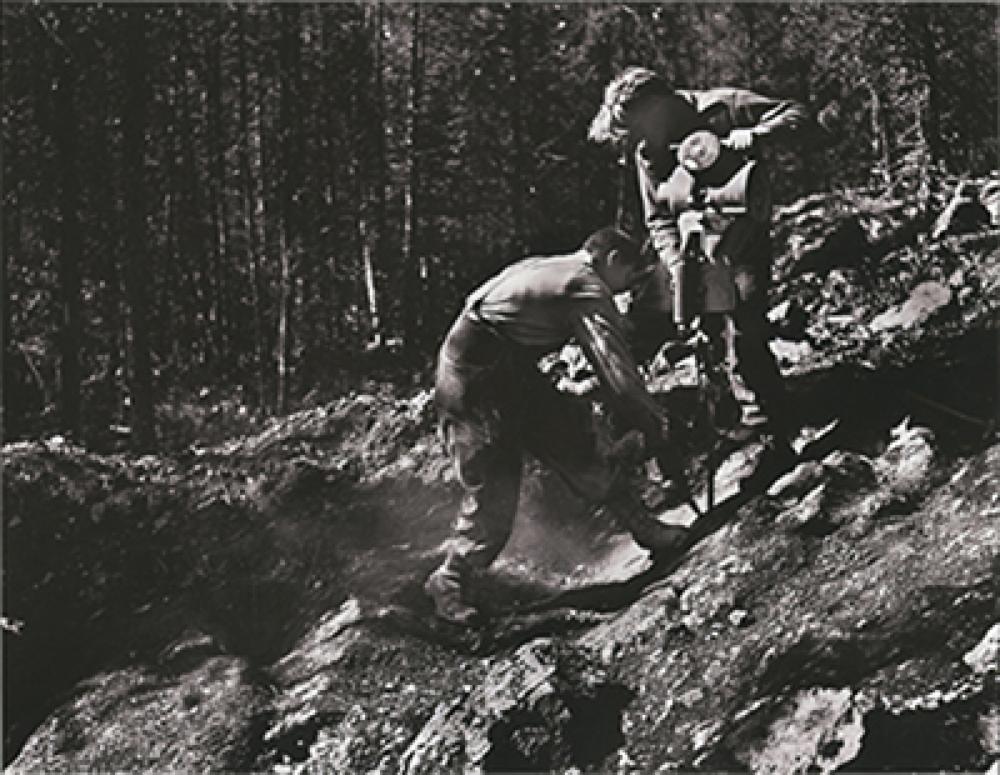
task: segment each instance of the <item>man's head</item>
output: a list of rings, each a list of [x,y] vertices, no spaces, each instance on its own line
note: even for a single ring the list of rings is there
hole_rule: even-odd
[[[638,287],[650,276],[657,264],[655,255],[642,250],[640,246],[625,233],[613,227],[605,227],[591,234],[584,243],[582,247],[590,256],[595,269],[614,294]]]
[[[647,68],[633,66],[626,69],[612,80],[605,89],[604,99],[589,128],[588,138],[600,144],[609,143],[630,153],[641,141],[651,147],[662,148],[678,142],[698,126],[697,111],[679,95],[666,80]]]

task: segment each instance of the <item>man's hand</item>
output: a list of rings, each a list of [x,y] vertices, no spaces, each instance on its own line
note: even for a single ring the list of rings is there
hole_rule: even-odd
[[[751,128],[737,128],[730,131],[729,135],[721,141],[722,145],[732,149],[740,151],[751,149],[757,139],[757,134],[755,130]]]
[[[624,467],[635,466],[644,461],[648,455],[643,434],[637,430],[630,430],[611,444],[608,453],[608,458]]]

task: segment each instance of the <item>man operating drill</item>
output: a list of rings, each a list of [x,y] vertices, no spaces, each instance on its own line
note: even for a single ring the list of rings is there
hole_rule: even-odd
[[[721,146],[754,157],[765,146],[821,135],[823,131],[805,106],[792,100],[771,99],[744,89],[680,90],[646,67],[629,67],[610,82],[588,132],[592,141],[614,145],[624,159],[634,162],[646,227],[662,266],[631,314],[640,328],[652,329],[660,342],[676,336],[671,318],[674,306],[672,288],[679,286],[683,249],[679,220],[689,200],[675,195],[679,178],[690,177],[678,157],[677,149],[686,138],[708,133],[721,139]],[[771,270],[770,210],[765,207],[734,218],[719,249],[733,267],[736,295],[734,311],[736,370],[753,393],[766,419],[764,438],[766,449],[753,478],[762,480],[790,465],[796,456],[790,443],[798,427],[779,369],[768,344],[769,326],[766,317]]]

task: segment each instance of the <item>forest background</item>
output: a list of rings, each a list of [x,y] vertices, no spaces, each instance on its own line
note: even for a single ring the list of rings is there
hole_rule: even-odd
[[[832,144],[779,154],[776,178],[778,203],[831,189],[862,189],[887,199],[910,197],[923,208],[948,177],[982,174],[998,167],[998,51],[1000,6],[993,4],[688,3],[356,3],[316,4],[3,4],[3,432],[6,440],[56,433],[101,448],[163,449],[184,440],[184,424],[252,420],[347,391],[369,379],[424,382],[437,344],[468,290],[494,270],[526,254],[568,251],[601,224],[635,224],[634,178],[609,152],[586,142],[586,129],[610,77],[627,64],[644,64],[689,89],[731,84],[806,102],[837,130]]]

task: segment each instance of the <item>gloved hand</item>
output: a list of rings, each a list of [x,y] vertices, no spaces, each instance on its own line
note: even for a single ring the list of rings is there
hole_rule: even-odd
[[[630,430],[612,443],[608,452],[608,458],[623,466],[635,466],[647,458],[646,444],[642,433],[637,430]]]
[[[673,447],[662,446],[657,450],[653,456],[664,480],[668,480],[674,482],[686,482],[685,472],[682,458]]]
[[[751,149],[755,142],[757,134],[753,128],[737,128],[730,131],[729,135],[721,141],[722,145],[738,151]]]
[[[693,496],[680,458],[674,451],[662,451],[656,457],[657,464],[665,481],[661,487],[662,507],[673,508],[686,504],[691,504]]]
[[[681,440],[680,425],[667,415],[661,416],[659,432],[656,438],[646,438],[647,458],[651,457],[655,459],[664,479],[684,479],[684,469],[683,460],[680,454]]]

